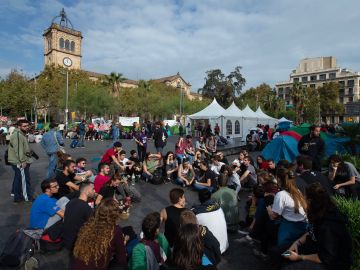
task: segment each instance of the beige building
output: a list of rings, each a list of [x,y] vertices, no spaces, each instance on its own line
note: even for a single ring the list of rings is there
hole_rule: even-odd
[[[276,89],[278,97],[284,99],[287,106],[292,106],[292,101],[290,95],[290,91],[294,82],[299,82],[307,87],[317,88],[328,82],[337,82],[340,86],[338,102],[345,104],[347,109],[347,104],[352,104],[360,100],[360,72],[353,72],[345,68],[337,67],[336,58],[331,56],[329,57],[307,58],[300,61],[300,63],[297,69],[293,70],[288,81],[280,82],[276,83]],[[359,121],[359,115],[355,115],[351,112],[355,110],[346,111],[344,115],[334,115],[322,116],[322,121],[328,123],[334,123],[346,121]]]
[[[43,38],[44,36],[44,65],[51,65],[67,67],[73,69],[81,69],[81,56],[82,35],[80,31],[74,30],[72,24],[66,15],[66,14],[63,8],[59,15],[54,18],[50,27],[44,31]],[[152,80],[158,82],[159,82],[181,89],[190,100],[197,98],[202,100],[202,96],[196,93],[191,92],[191,84],[185,81],[179,73],[175,75]],[[126,80],[120,83],[120,87],[129,88],[138,88],[138,80]],[[105,77],[105,75],[97,72],[87,71],[83,70],[89,75],[90,80],[98,80]],[[55,23],[55,19],[60,19],[60,23]]]

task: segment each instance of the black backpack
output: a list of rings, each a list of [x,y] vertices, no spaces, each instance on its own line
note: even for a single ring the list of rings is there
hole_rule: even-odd
[[[16,232],[10,235],[6,242],[3,250],[0,256],[0,265],[4,266],[13,267],[17,267],[23,265],[29,258],[33,256],[35,252],[39,250],[38,240],[36,240],[24,233],[24,230],[17,230]]]
[[[150,183],[154,184],[155,185],[159,185],[164,183],[163,171],[161,167],[157,168],[153,173],[153,177],[150,179]]]

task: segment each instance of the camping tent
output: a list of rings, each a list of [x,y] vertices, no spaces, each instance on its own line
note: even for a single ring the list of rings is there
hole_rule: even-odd
[[[283,160],[284,159],[290,161],[288,162],[293,162],[295,159],[299,154],[297,148],[298,141],[294,138],[290,136],[283,136],[281,135],[274,139],[269,143],[266,145],[262,152],[263,157],[266,159],[273,159],[276,165],[279,160]]]
[[[278,128],[281,130],[286,130],[290,128],[292,123],[292,121],[287,119],[284,117],[282,117],[282,118],[278,120],[278,125],[279,123]]]

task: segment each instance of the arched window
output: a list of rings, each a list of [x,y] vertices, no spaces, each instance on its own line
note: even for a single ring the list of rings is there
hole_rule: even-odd
[[[62,38],[60,38],[59,43],[60,49],[64,49],[64,39]]]
[[[65,43],[65,48],[66,50],[70,50],[70,44],[69,40],[66,40]]]
[[[240,124],[238,120],[236,120],[235,123],[235,134],[240,134]]]
[[[226,125],[226,135],[231,135],[232,133],[232,122],[229,120],[227,120]]]
[[[75,43],[76,42],[72,41],[71,42],[70,48],[73,53],[75,50]]]

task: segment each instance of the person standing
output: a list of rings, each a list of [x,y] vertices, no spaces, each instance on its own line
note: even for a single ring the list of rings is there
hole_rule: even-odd
[[[146,131],[145,127],[142,127],[141,132],[138,133],[134,138],[137,145],[137,149],[138,155],[140,162],[143,162],[145,158],[147,147],[147,138]]]
[[[181,123],[180,121],[179,123],[179,135],[181,138],[184,134],[184,128],[182,124]]]
[[[298,150],[300,154],[306,155],[310,156],[313,162],[313,170],[321,172],[321,161],[325,151],[325,145],[324,141],[320,138],[320,126],[314,125],[310,127],[310,133],[306,135],[303,136],[300,140],[298,144]]]
[[[117,141],[119,138],[119,128],[115,122],[112,126],[111,133],[112,138],[113,142]]]
[[[49,126],[50,130],[44,134],[42,139],[40,143],[43,148],[48,156],[49,160],[49,163],[47,172],[46,179],[49,179],[55,176],[55,173],[57,165],[58,159],[57,152],[61,150],[61,148],[64,144],[64,141],[60,131],[56,131],[56,127],[57,125],[53,122],[51,122]]]
[[[156,125],[156,129],[155,129],[153,137],[155,146],[157,153],[160,153],[162,156],[163,148],[166,146],[168,135],[165,130],[161,124],[161,122],[157,122]]]
[[[191,125],[189,122],[186,127],[186,135],[191,135]]]
[[[64,123],[60,123],[58,126],[58,129],[62,137],[63,135],[64,137],[65,124]]]
[[[86,122],[85,120],[81,120],[83,121],[78,125],[78,129],[79,141],[77,147],[81,148],[80,147],[84,148],[85,147],[84,142],[86,131]]]
[[[30,181],[30,164],[34,161],[33,156],[33,152],[30,147],[26,135],[30,126],[28,121],[24,119],[17,121],[17,127],[14,131],[10,137],[8,152],[8,160],[12,167],[14,171],[14,175],[13,186],[12,190],[14,193],[14,202],[28,201],[32,201],[32,193]]]
[[[218,124],[217,122],[214,128],[215,135],[219,136],[220,134],[220,128]]]

